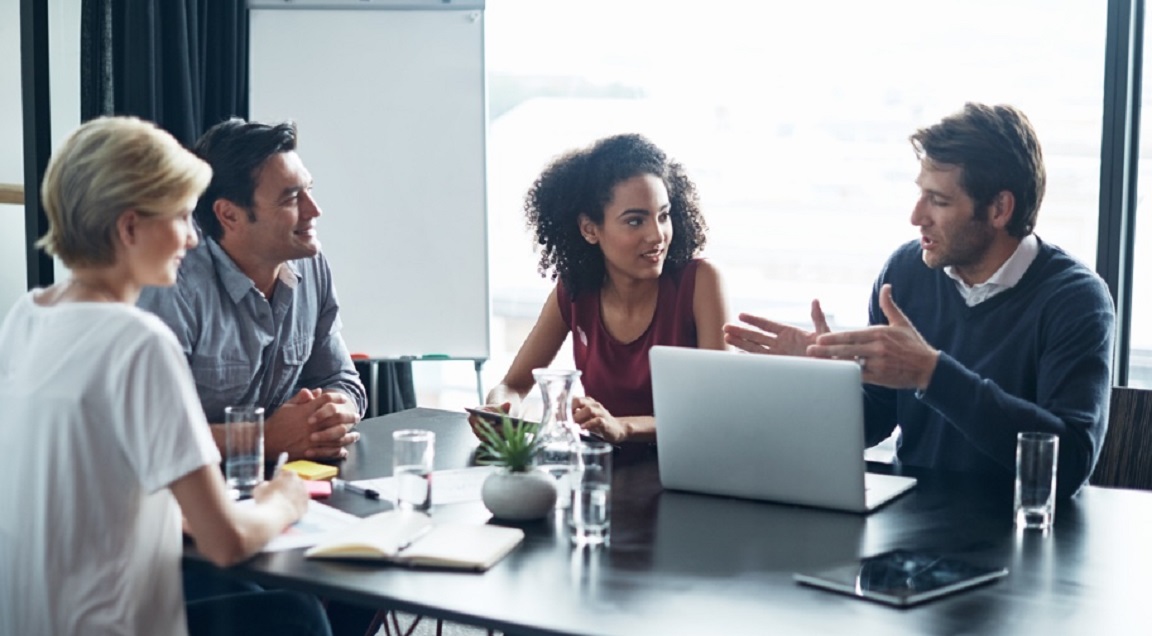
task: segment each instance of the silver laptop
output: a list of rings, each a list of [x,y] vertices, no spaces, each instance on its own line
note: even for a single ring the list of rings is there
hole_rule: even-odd
[[[660,477],[665,488],[867,513],[914,487],[914,478],[865,473],[863,401],[859,368],[854,362],[727,352],[658,346],[650,351]]]

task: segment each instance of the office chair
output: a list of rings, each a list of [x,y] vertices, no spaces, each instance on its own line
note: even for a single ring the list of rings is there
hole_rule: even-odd
[[[1152,390],[1123,387],[1113,387],[1111,391],[1109,425],[1098,462],[1090,480],[1091,485],[1121,488],[1152,490]]]
[[[412,636],[424,617],[419,615],[413,615],[411,622],[406,630],[401,625],[397,612],[393,610],[381,610],[376,615],[365,636],[376,636],[382,628],[385,636]],[[444,628],[444,621],[437,619],[435,625],[436,636],[442,636]],[[487,636],[495,636],[495,630],[486,629]],[[465,627],[469,630],[477,630],[482,628]],[[456,626],[457,632],[462,627]]]

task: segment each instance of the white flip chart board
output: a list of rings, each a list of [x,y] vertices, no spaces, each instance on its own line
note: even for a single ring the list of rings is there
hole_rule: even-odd
[[[299,126],[299,154],[316,181],[315,195],[323,211],[317,225],[323,252],[332,265],[344,325],[343,334],[350,350],[378,358],[433,355],[485,359],[489,357],[489,303],[486,191],[486,107],[483,2],[349,0],[250,0],[250,118],[267,122],[293,119]]]

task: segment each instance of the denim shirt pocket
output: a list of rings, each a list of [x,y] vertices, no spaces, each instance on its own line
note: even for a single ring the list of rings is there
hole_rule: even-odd
[[[288,367],[299,367],[306,363],[311,355],[313,342],[311,337],[298,337],[287,342],[283,347],[282,352],[284,364]]]
[[[207,357],[193,356],[190,364],[200,398],[207,413],[217,410],[222,411],[225,406],[243,403],[253,379],[253,373],[249,365],[243,362],[221,360],[215,357]]]

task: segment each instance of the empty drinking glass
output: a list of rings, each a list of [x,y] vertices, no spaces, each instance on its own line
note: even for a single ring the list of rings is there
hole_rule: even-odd
[[[1014,518],[1016,526],[1023,529],[1037,529],[1048,531],[1054,520],[1059,439],[1057,435],[1049,433],[1024,432],[1017,435],[1016,471],[1014,505]]]

